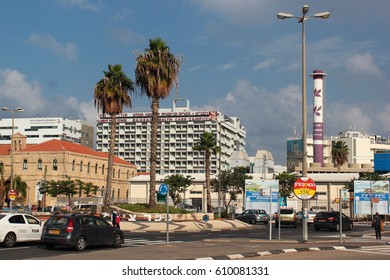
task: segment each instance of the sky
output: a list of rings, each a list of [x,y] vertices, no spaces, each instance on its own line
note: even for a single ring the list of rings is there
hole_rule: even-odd
[[[169,96],[161,102],[161,108],[171,108],[174,98],[188,98],[191,110],[217,110],[231,117],[238,117],[247,130],[246,149],[249,156],[255,156],[257,150],[269,150],[273,155],[275,164],[286,165],[286,142],[289,137],[300,136],[302,129],[302,56],[301,25],[296,18],[281,20],[275,16],[281,11],[301,17],[303,4],[310,5],[309,16],[326,11],[331,13],[329,19],[310,18],[305,22],[307,85],[307,135],[312,136],[313,82],[309,74],[315,70],[322,70],[326,73],[324,95],[324,137],[335,136],[349,126],[372,135],[390,136],[390,84],[387,78],[390,68],[389,34],[390,18],[390,0],[345,0],[309,1],[273,0],[129,0],[8,0],[1,3],[0,16],[0,105],[13,109],[22,106],[24,113],[15,113],[15,117],[60,117],[85,120],[92,125],[96,124],[97,112],[93,102],[93,89],[108,68],[108,64],[121,64],[128,78],[135,80],[136,54],[148,48],[149,39],[159,37],[166,41],[172,53],[183,57],[179,78],[179,87],[172,90]],[[150,112],[150,100],[134,93],[131,108],[125,108],[124,112]],[[12,113],[0,111],[0,118],[10,118]]]

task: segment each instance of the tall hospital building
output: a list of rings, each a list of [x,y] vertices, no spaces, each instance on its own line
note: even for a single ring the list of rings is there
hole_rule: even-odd
[[[173,99],[173,108],[159,110],[157,173],[161,175],[176,173],[189,174],[197,174],[205,172],[204,152],[193,151],[193,146],[197,144],[202,134],[207,131],[215,134],[217,145],[221,147],[221,155],[212,153],[211,164],[211,173],[217,174],[220,162],[222,170],[229,168],[229,158],[234,152],[245,151],[245,140],[246,134],[245,129],[241,124],[239,118],[227,116],[217,111],[191,111],[188,99]],[[140,173],[150,171],[151,112],[136,112],[132,113],[122,113],[117,116],[117,125],[115,154],[123,159],[136,165]],[[99,115],[97,129],[96,150],[108,153],[109,145],[110,121],[109,116]]]

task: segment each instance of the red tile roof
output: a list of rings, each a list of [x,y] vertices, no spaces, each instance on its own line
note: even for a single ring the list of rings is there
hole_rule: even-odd
[[[84,146],[83,145],[65,141],[56,139],[54,139],[42,143],[36,144],[28,144],[26,148],[21,152],[59,152],[64,151],[81,154],[93,156],[103,158],[108,158],[108,153],[101,152],[95,151]],[[2,144],[0,147],[0,155],[10,155],[10,145]],[[114,156],[114,163],[128,165],[134,165],[118,157]]]

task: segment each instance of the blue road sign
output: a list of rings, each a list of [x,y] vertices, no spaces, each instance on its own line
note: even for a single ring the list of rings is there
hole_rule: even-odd
[[[159,188],[159,194],[162,196],[166,196],[168,193],[168,185],[166,184],[161,184]]]
[[[203,215],[202,219],[204,222],[208,222],[209,220],[209,216],[207,215]]]

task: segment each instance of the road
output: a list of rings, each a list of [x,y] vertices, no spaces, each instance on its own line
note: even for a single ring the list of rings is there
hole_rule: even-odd
[[[309,246],[298,242],[302,235],[302,228],[281,227],[280,239],[277,229],[272,228],[272,244],[268,244],[270,231],[268,226],[260,224],[254,226],[253,229],[217,231],[183,232],[170,232],[168,245],[165,232],[125,232],[125,241],[123,248],[115,249],[108,247],[98,247],[88,249],[84,252],[75,252],[72,248],[59,247],[54,250],[48,250],[39,243],[22,243],[12,248],[6,248],[0,247],[0,260],[47,259],[90,259],[92,254],[94,259],[188,259],[227,254],[237,254],[241,251],[252,252],[259,250],[266,250],[267,246],[271,248],[289,248]],[[382,247],[372,248],[373,252],[366,250],[345,251],[329,252],[303,252],[273,256],[261,256],[262,259],[308,259],[312,258],[327,259],[344,259],[348,253],[350,259],[390,259],[386,251],[387,245],[382,253]],[[326,244],[327,240],[339,240],[338,232],[325,230],[317,232],[309,226],[309,240],[314,239],[318,241],[322,241]],[[361,225],[356,225],[354,230],[346,233],[358,236],[367,230],[367,226]],[[172,254],[172,249],[178,250],[178,255]],[[287,242],[287,240],[295,240],[296,242]],[[117,256],[120,249],[120,257]],[[187,247],[189,252],[185,251]]]

